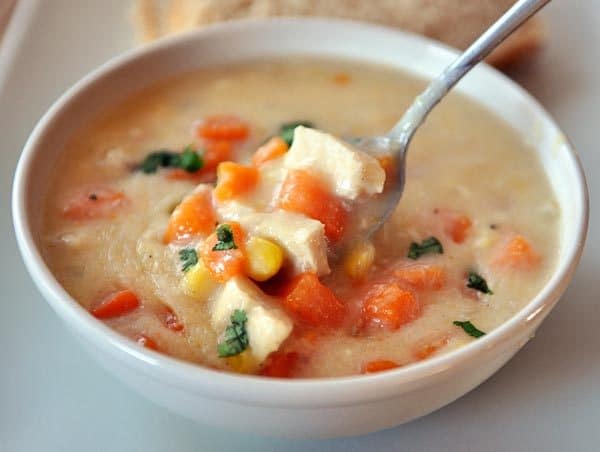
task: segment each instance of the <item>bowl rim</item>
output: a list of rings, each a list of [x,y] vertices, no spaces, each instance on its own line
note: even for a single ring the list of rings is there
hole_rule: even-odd
[[[437,42],[421,36],[391,28],[351,20],[320,18],[272,18],[268,19],[249,19],[216,24],[163,39],[117,56],[90,72],[62,94],[39,120],[25,144],[14,177],[12,199],[13,222],[18,246],[27,269],[42,295],[60,317],[78,333],[106,353],[112,355],[132,370],[149,375],[165,384],[202,394],[207,398],[252,404],[257,406],[318,407],[350,405],[387,398],[401,393],[433,376],[464,363],[477,355],[509,341],[512,332],[545,315],[559,299],[574,271],[581,256],[587,233],[589,214],[589,196],[584,171],[578,155],[565,137],[565,147],[576,174],[575,182],[582,213],[575,219],[577,235],[567,246],[564,259],[558,262],[551,276],[537,295],[508,320],[481,338],[453,351],[391,371],[368,375],[290,380],[233,374],[190,363],[140,347],[93,317],[67,293],[50,271],[35,243],[27,210],[28,181],[32,174],[32,163],[39,150],[38,142],[52,129],[53,123],[74,100],[85,95],[89,87],[101,82],[117,69],[134,65],[142,58],[181,46],[189,42],[220,35],[239,37],[243,33],[314,26],[320,28],[326,27],[333,36],[333,28],[343,29],[349,27],[403,40],[414,46],[435,48],[440,58],[451,59],[457,55],[457,51]],[[554,121],[541,105],[522,88],[503,74],[482,63],[475,71],[484,72],[491,82],[509,85],[533,108],[544,123],[564,136]]]

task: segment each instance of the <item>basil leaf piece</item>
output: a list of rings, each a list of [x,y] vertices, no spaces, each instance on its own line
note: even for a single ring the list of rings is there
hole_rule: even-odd
[[[230,318],[230,324],[226,327],[221,340],[218,345],[218,357],[224,357],[234,356],[243,352],[249,346],[249,338],[246,329],[247,316],[244,310],[235,310]]]
[[[162,149],[149,153],[144,160],[140,163],[138,167],[143,173],[148,174],[154,173],[160,168],[180,168],[190,172],[194,172],[202,168],[203,164],[203,161],[201,157],[191,146],[188,146],[180,153],[165,149]]]
[[[140,169],[143,173],[148,174],[154,173],[161,167],[168,167],[177,166],[179,159],[179,154],[175,152],[167,150],[160,150],[149,153],[139,166]]]
[[[407,257],[411,259],[415,260],[423,255],[432,253],[443,254],[444,251],[441,242],[437,238],[432,236],[422,241],[420,244],[416,242],[412,242],[409,248]]]
[[[293,142],[294,132],[295,128],[299,126],[309,127],[310,128],[314,128],[314,124],[309,121],[296,121],[292,122],[285,123],[280,126],[279,132],[279,136],[290,146],[291,146]]]
[[[493,291],[489,287],[486,280],[482,276],[472,270],[468,275],[468,279],[466,285],[466,287],[482,292],[482,293],[492,295]]]
[[[457,326],[463,328],[464,332],[473,337],[478,338],[484,336],[486,333],[482,331],[477,328],[469,321],[454,321],[453,324]]]
[[[193,172],[197,171],[203,167],[203,161],[199,154],[190,146],[187,146],[181,154],[179,163],[179,167],[189,172]]]
[[[192,267],[198,263],[198,256],[196,250],[192,248],[187,248],[179,250],[179,256],[182,263],[182,272],[186,272]]]
[[[237,249],[234,239],[233,233],[230,225],[226,224],[223,224],[217,227],[216,234],[218,241],[215,245],[212,250],[215,251],[221,251],[233,249]]]

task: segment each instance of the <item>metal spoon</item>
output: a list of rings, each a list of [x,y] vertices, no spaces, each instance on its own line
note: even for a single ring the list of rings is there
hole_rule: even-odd
[[[547,4],[551,0],[519,0],[496,22],[489,28],[463,53],[435,79],[428,86],[413,102],[400,120],[386,135],[353,140],[354,145],[365,152],[376,155],[391,154],[395,160],[395,178],[393,184],[386,186],[386,190],[377,203],[371,203],[371,210],[374,206],[376,211],[369,222],[363,227],[363,236],[368,240],[388,219],[395,209],[402,196],[405,179],[405,157],[412,138],[429,113],[442,99],[459,80],[481,61],[507,37],[529,18]]]

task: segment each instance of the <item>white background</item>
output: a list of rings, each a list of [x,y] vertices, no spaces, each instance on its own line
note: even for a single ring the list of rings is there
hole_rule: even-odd
[[[358,438],[324,441],[291,441],[266,439],[232,434],[197,425],[144,400],[99,367],[64,329],[33,287],[18,255],[11,225],[9,200],[13,171],[24,140],[38,118],[58,95],[90,69],[132,46],[132,35],[126,12],[129,0],[21,0],[0,52],[0,451],[266,451],[480,451],[600,451],[600,240],[595,199],[600,189],[600,155],[598,143],[600,120],[600,0],[556,0],[544,11],[551,31],[548,48],[538,61],[512,74],[554,115],[583,157],[590,185],[592,204],[590,233],[582,264],[565,296],[532,340],[506,367],[484,384],[460,400],[424,418],[398,428]]]

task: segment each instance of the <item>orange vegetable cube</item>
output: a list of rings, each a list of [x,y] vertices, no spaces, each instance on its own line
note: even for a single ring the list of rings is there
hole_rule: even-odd
[[[218,183],[214,190],[214,193],[217,200],[224,201],[233,199],[242,194],[246,193],[254,188],[258,182],[259,178],[259,174],[257,169],[253,167],[248,167],[232,162],[223,162],[218,165],[217,173]]]
[[[129,290],[123,290],[111,294],[102,300],[100,304],[91,310],[91,312],[96,318],[105,319],[116,317],[126,314],[136,309],[140,306],[140,302],[136,294]]]
[[[278,206],[285,210],[304,214],[323,223],[327,238],[332,241],[337,241],[342,237],[345,227],[348,215],[342,201],[330,192],[321,180],[304,170],[290,170],[279,193]]]
[[[344,318],[346,310],[344,304],[338,300],[332,291],[328,287],[321,283],[317,276],[312,273],[303,273],[296,276],[288,285],[286,290],[287,294],[283,300],[283,306],[299,320],[312,326],[319,327],[335,327],[340,325]]]
[[[415,289],[424,290],[428,289],[433,290],[439,290],[446,284],[446,272],[442,266],[425,264],[415,264],[398,268],[393,272],[398,281],[409,285]]]
[[[541,259],[539,255],[528,241],[522,235],[516,235],[503,244],[503,246],[497,251],[496,255],[492,260],[492,265],[500,267],[519,269],[530,269],[538,265]]]
[[[445,234],[451,238],[454,243],[461,244],[467,239],[472,225],[472,221],[468,216],[461,214],[449,209],[436,209],[435,213],[439,214],[443,222],[444,230]]]
[[[276,378],[290,378],[292,375],[298,363],[299,355],[297,352],[285,352],[277,351],[270,354],[264,364],[260,372],[261,375]]]
[[[203,246],[201,256],[203,262],[213,279],[219,282],[225,282],[232,277],[244,273],[246,265],[246,258],[244,250],[245,236],[244,232],[239,224],[234,222],[220,224],[216,231],[207,238]],[[232,243],[231,248],[227,249],[219,249],[218,243],[225,243],[219,237],[224,230],[227,231],[227,236],[231,232],[230,240],[226,243]]]
[[[200,138],[212,140],[242,140],[247,138],[249,134],[250,128],[247,122],[234,115],[226,114],[219,114],[217,115],[209,116],[199,123],[196,129],[196,135]]]
[[[367,296],[363,304],[362,311],[363,320],[368,324],[391,330],[396,330],[402,326],[416,319],[421,314],[421,308],[419,302],[411,292],[403,289],[395,283],[389,284],[379,284],[374,286]]]
[[[289,148],[286,142],[279,136],[275,136],[268,140],[267,142],[257,149],[252,158],[252,164],[255,166],[259,166],[267,161],[272,160],[285,155]]]
[[[172,213],[163,238],[164,243],[171,243],[175,241],[186,239],[198,235],[202,235],[209,234],[214,228],[216,217],[213,207],[211,194],[209,190],[204,190],[199,192],[193,193],[184,199],[175,209]]]
[[[362,367],[361,373],[365,374],[370,373],[375,373],[383,371],[389,370],[400,367],[396,362],[389,360],[385,360],[376,360],[365,363]]]
[[[141,334],[136,337],[136,342],[140,345],[146,348],[148,348],[157,351],[159,350],[157,343],[151,338],[143,334]]]
[[[434,342],[426,344],[417,348],[414,353],[415,358],[420,361],[428,358],[438,351],[449,342],[448,338],[444,337],[444,338],[438,340]]]
[[[127,198],[122,192],[106,187],[95,187],[93,188],[86,188],[72,196],[66,203],[63,209],[64,216],[72,220],[92,220],[102,218],[109,218],[115,215],[116,211],[128,202]]]
[[[203,157],[204,165],[202,170],[211,171],[217,168],[220,163],[226,161],[231,160],[233,152],[233,146],[232,142],[223,140],[219,140],[215,141],[209,141],[205,143]]]

